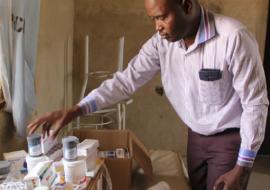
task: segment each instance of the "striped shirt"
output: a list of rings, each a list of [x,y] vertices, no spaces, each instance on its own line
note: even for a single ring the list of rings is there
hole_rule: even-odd
[[[101,86],[89,93],[78,105],[83,109],[85,114],[91,112],[102,109],[130,97],[135,91],[151,79],[157,72],[161,72],[161,78],[165,93],[176,112],[185,123],[189,127],[195,132],[204,135],[210,135],[218,133],[230,128],[240,128],[241,144],[237,164],[243,166],[252,166],[258,150],[264,138],[268,104],[266,85],[264,72],[256,40],[241,23],[231,18],[212,13],[202,7],[200,24],[196,36],[195,41],[190,47],[186,48],[184,41],[170,42],[161,38],[158,33],[154,34],[143,46],[137,55],[130,62],[127,68],[122,72],[117,72],[112,79],[104,81]],[[201,80],[199,76],[199,71],[204,68],[213,69],[217,69],[221,71],[222,75],[220,79],[212,81]]]

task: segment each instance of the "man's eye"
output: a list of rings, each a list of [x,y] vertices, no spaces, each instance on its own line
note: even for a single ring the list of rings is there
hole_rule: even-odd
[[[161,16],[151,17],[151,18],[153,21],[160,20],[162,21],[166,19],[167,17],[167,15],[163,15]]]
[[[157,17],[157,19],[163,21],[167,19],[168,15],[169,14],[164,14],[166,15],[161,15]]]
[[[164,16],[160,16],[159,19],[160,20],[165,20],[166,18],[165,14]]]

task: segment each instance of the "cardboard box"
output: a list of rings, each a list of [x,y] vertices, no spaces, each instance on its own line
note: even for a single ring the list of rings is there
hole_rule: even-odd
[[[99,140],[100,145],[99,150],[114,150],[117,148],[124,148],[128,149],[130,156],[129,158],[106,158],[105,163],[107,167],[111,177],[113,188],[115,190],[127,190],[131,189],[132,179],[132,165],[135,160],[139,166],[144,170],[145,175],[151,178],[152,176],[152,165],[146,149],[142,143],[130,130],[105,130],[83,129],[73,130],[73,135],[77,136],[81,142],[85,139],[95,139]]]

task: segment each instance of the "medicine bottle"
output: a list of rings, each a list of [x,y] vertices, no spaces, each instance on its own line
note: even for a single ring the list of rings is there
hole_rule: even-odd
[[[27,137],[28,149],[29,156],[34,157],[38,157],[42,155],[41,142],[41,135],[39,134],[33,134]]]
[[[63,151],[64,159],[68,161],[75,161],[77,158],[77,145],[79,142],[78,138],[74,136],[69,136],[62,139],[63,148]]]

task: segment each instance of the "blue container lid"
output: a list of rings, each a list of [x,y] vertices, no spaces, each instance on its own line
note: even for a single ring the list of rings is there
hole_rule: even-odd
[[[64,150],[67,149],[71,149],[77,146],[77,145],[79,141],[79,139],[77,137],[73,136],[69,136],[62,139],[62,141]]]
[[[33,146],[41,144],[41,135],[39,134],[33,134],[27,137],[27,141],[29,146]]]

